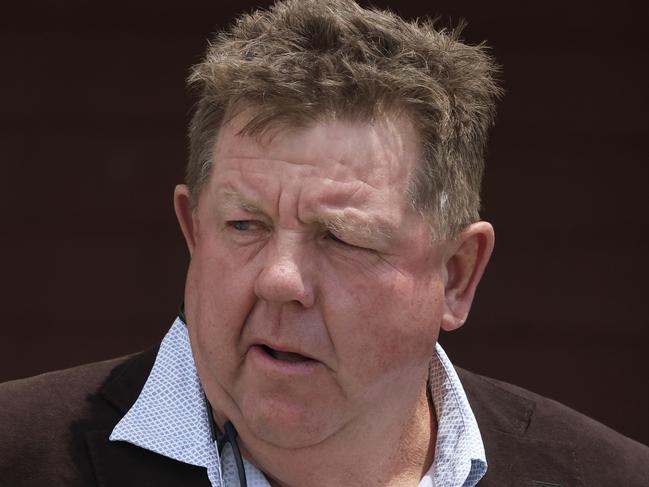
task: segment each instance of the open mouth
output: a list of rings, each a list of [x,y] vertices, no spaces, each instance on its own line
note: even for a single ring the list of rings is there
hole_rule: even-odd
[[[291,352],[279,351],[265,345],[260,345],[261,349],[267,354],[273,358],[273,359],[288,362],[313,362],[314,360],[298,353]]]

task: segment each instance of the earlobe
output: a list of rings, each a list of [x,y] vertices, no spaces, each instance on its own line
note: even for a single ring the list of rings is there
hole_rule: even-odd
[[[190,207],[189,190],[187,186],[183,184],[176,186],[174,192],[174,208],[182,233],[184,237],[191,257],[195,246],[195,230],[194,213]]]
[[[463,325],[467,318],[477,286],[483,274],[492,252],[495,240],[493,228],[489,223],[481,221],[469,225],[454,239],[446,265],[445,307],[441,327],[444,331],[452,331]]]

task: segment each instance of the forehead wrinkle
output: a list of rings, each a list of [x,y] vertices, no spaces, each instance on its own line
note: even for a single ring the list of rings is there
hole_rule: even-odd
[[[261,155],[229,155],[229,159],[235,162],[239,162],[247,167],[251,164],[255,165],[264,164],[268,165],[268,163],[275,164],[289,164],[293,166],[305,166],[312,167],[318,165],[318,161],[314,161],[303,159],[292,158],[289,160],[288,156],[285,158],[275,157],[271,157],[265,154]]]

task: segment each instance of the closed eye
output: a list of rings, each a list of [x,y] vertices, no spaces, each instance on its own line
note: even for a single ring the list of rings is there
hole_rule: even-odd
[[[343,240],[330,231],[325,234],[325,238],[334,242],[339,245],[350,248],[350,249],[365,250],[369,250],[369,249],[352,244]]]

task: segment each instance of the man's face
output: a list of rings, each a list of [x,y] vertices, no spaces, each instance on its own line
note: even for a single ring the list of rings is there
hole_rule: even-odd
[[[445,267],[444,244],[432,245],[429,224],[407,204],[408,177],[419,160],[420,144],[413,127],[403,119],[380,120],[372,124],[337,121],[322,123],[304,129],[280,130],[261,142],[253,137],[236,135],[246,117],[239,116],[221,128],[215,147],[213,170],[202,191],[189,225],[191,259],[186,290],[186,306],[191,342],[199,376],[218,418],[232,420],[242,436],[289,448],[311,446],[333,435],[354,432],[353,425],[374,418],[387,418],[403,414],[402,408],[424,394],[429,360],[434,352],[444,306]]]

